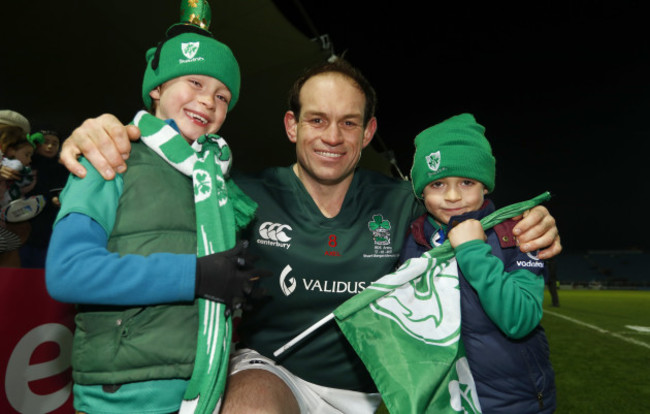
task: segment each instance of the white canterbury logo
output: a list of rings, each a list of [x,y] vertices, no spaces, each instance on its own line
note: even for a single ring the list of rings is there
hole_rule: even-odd
[[[288,250],[291,245],[289,242],[292,238],[286,234],[293,229],[289,225],[270,222],[264,222],[259,228],[258,232],[260,237],[256,241],[257,244],[283,248]]]
[[[270,222],[266,222],[261,225],[259,229],[259,233],[261,237],[267,240],[275,241],[285,243],[291,240],[291,237],[287,236],[286,231],[290,231],[293,229],[288,225]]]

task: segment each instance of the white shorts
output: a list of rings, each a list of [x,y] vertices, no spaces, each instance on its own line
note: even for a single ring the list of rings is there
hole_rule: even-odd
[[[252,369],[260,369],[272,373],[284,381],[293,393],[299,405],[301,413],[336,414],[347,413],[362,414],[366,413],[371,414],[375,413],[381,402],[381,397],[379,393],[366,393],[320,386],[303,380],[273,361],[250,349],[242,349],[235,352],[231,357],[230,361],[229,376],[241,371]]]

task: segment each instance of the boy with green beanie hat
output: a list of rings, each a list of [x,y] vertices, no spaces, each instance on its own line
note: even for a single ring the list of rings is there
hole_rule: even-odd
[[[198,352],[201,319],[195,299],[210,300],[211,318],[223,326],[230,323],[229,314],[251,291],[251,280],[262,275],[252,267],[244,245],[236,242],[237,232],[253,218],[256,204],[239,190],[229,176],[231,157],[226,141],[215,134],[238,99],[240,84],[239,66],[230,49],[194,21],[204,22],[195,15],[210,9],[206,2],[187,2],[199,9],[191,20],[172,26],[161,43],[146,53],[147,64],[143,84],[143,101],[150,112],[140,111],[132,121],[142,132],[141,140],[133,144],[127,171],[108,182],[84,159],[88,174],[84,180],[71,176],[61,195],[61,209],[55,223],[48,251],[46,274],[47,288],[54,299],[79,305],[72,354],[74,406],[79,412],[96,413],[142,412],[163,414],[178,411],[195,376],[194,371],[203,367]],[[231,343],[228,334],[221,345]],[[227,369],[212,367],[213,372]]]
[[[483,197],[495,188],[495,159],[485,135],[485,128],[477,123],[473,115],[464,113],[450,118],[421,132],[415,139],[416,148],[411,172],[413,188],[416,196],[422,199],[428,213],[414,220],[400,257],[400,264],[439,246],[448,238],[454,250],[460,289],[461,335],[483,413],[509,412],[524,413],[552,413],[555,409],[555,391],[554,374],[549,357],[548,343],[541,324],[545,266],[535,253],[522,253],[517,247],[516,239],[512,232],[515,222],[511,219],[484,231],[479,220],[495,211],[493,203]]]

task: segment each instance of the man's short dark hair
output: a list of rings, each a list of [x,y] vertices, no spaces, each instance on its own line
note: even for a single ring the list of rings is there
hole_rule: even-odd
[[[377,100],[376,93],[374,89],[360,71],[342,58],[338,58],[332,62],[327,61],[312,67],[306,70],[301,77],[296,80],[289,91],[288,102],[289,108],[294,114],[297,120],[299,118],[301,109],[300,92],[305,83],[311,78],[318,75],[328,73],[338,73],[348,78],[354,82],[365,97],[365,103],[363,124],[364,128],[374,115]]]

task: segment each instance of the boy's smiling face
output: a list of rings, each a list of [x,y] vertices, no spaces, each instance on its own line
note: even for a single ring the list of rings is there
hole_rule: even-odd
[[[213,77],[202,75],[186,75],[169,80],[149,93],[155,104],[155,116],[161,119],[174,119],[182,135],[190,144],[202,135],[209,133],[216,133],[222,125],[226,117],[231,96],[229,89],[221,82]]]

